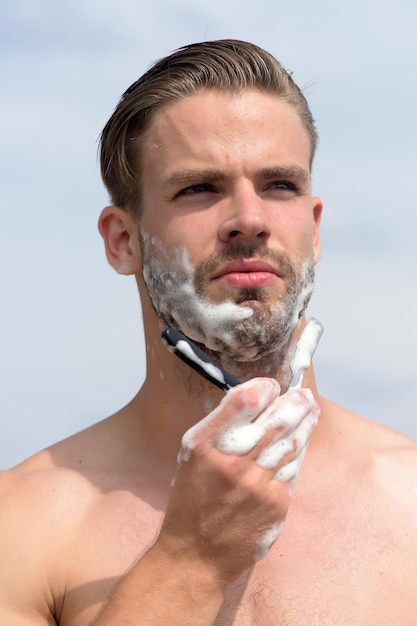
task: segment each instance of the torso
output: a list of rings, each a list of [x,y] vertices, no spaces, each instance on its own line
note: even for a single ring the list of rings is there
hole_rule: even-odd
[[[383,429],[381,451],[365,455],[347,445],[347,456],[333,455],[325,463],[307,455],[282,534],[267,557],[242,576],[230,590],[216,621],[215,626],[340,626],[344,624],[354,626],[411,626],[417,624],[417,592],[416,488],[417,454],[413,445],[401,436],[387,434]],[[141,480],[134,475],[96,472],[80,467],[53,467],[52,458],[43,452],[38,460],[32,461],[32,471],[25,474],[23,465],[17,472],[16,485],[27,492],[28,518],[19,520],[18,530],[23,538],[22,551],[33,564],[33,572],[45,571],[45,576],[33,578],[33,588],[28,587],[28,594],[43,594],[39,609],[47,623],[63,626],[85,626],[94,618],[119,579],[156,539],[169,491],[145,475]],[[383,448],[389,441],[393,444],[390,451]],[[29,526],[34,530],[28,537]]]

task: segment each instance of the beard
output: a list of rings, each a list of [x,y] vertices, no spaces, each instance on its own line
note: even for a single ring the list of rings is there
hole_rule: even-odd
[[[151,304],[163,327],[173,327],[216,356],[222,363],[243,362],[252,363],[267,355],[274,355],[275,359],[285,353],[292,334],[312,295],[314,282],[314,265],[312,257],[296,266],[287,253],[271,250],[261,243],[252,245],[232,241],[221,254],[207,257],[195,269],[191,265],[186,248],[177,248],[168,254],[154,237],[151,242],[146,234],[140,232],[140,242],[144,281]],[[225,296],[218,304],[209,297],[211,278],[220,269],[233,260],[253,257],[266,261],[276,269],[285,288],[283,293],[273,293],[273,287],[239,289],[230,287],[225,288]]]

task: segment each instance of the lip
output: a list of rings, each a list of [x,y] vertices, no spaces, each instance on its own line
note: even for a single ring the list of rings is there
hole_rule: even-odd
[[[240,288],[248,287],[259,288],[266,286],[280,277],[280,273],[270,264],[260,259],[240,259],[229,263],[219,270],[212,278],[212,280],[225,283],[230,286]]]

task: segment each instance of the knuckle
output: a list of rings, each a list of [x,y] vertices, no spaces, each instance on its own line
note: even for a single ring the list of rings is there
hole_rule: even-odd
[[[297,406],[304,408],[304,410],[309,411],[314,407],[315,401],[312,391],[308,388],[301,388],[297,389],[291,390],[287,393],[289,397],[294,403]]]
[[[308,389],[302,388],[304,389],[291,390],[285,394],[280,398],[281,402],[277,405],[277,409],[276,413],[278,421],[282,428],[283,434],[287,434],[299,425],[302,420],[314,412],[315,401],[312,392]]]
[[[234,388],[228,395],[233,398],[234,404],[237,410],[253,409],[256,410],[268,405],[273,399],[279,395],[280,388],[278,383],[274,379],[268,378],[254,378]]]
[[[242,471],[242,462],[239,457],[231,455],[220,455],[214,460],[213,467],[218,475],[222,483],[230,487],[236,485],[239,481]]]
[[[205,456],[208,452],[210,447],[208,441],[199,441],[185,440],[183,439],[182,443],[177,459],[178,464],[180,465],[184,462],[188,462],[192,463]]]
[[[267,506],[272,515],[276,519],[282,519],[286,514],[289,504],[290,497],[289,493],[288,484],[275,480],[272,481],[265,500]]]
[[[244,494],[244,498],[252,503],[257,507],[261,507],[265,510],[269,510],[270,506],[268,498],[268,482],[266,482],[264,477],[261,475],[259,471],[253,471],[245,476],[240,482],[239,486],[242,494]]]

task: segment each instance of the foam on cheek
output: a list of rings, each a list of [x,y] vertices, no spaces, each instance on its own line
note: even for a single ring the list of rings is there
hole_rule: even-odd
[[[227,345],[233,345],[235,340],[234,335],[234,328],[237,323],[252,316],[254,312],[248,307],[241,307],[230,300],[217,304],[212,303],[198,295],[193,287],[192,293],[190,293],[193,303],[193,311],[194,319],[203,331],[198,339],[202,342],[207,342],[214,339],[219,339]],[[195,335],[196,328],[193,322],[193,326],[189,327],[189,331]],[[187,323],[186,320],[181,320],[182,326]],[[214,348],[216,344],[210,344]]]
[[[184,246],[168,250],[158,237],[149,235],[141,229],[140,236],[143,270],[143,276],[151,302],[162,324],[178,329],[194,341],[205,345],[207,349],[217,352],[223,364],[233,362],[237,368],[239,362],[253,361],[263,358],[265,371],[268,375],[268,364],[275,369],[269,373],[274,374],[278,363],[284,357],[289,338],[307,305],[313,289],[314,277],[314,265],[312,259],[306,259],[297,272],[295,264],[289,262],[288,282],[285,295],[281,294],[276,301],[262,306],[242,306],[230,299],[217,304],[212,302],[208,296],[210,289],[196,285],[195,280],[198,268],[192,266],[188,252]]]
[[[248,307],[243,307],[231,301],[227,301],[217,304],[211,302],[197,293],[194,283],[193,269],[189,260],[188,254],[185,248],[176,248],[169,256],[159,239],[155,237],[151,238],[142,232],[141,234],[146,256],[143,274],[150,298],[162,318],[167,317],[175,322],[182,332],[187,335],[195,341],[208,344],[208,347],[215,348],[216,340],[220,340],[228,345],[232,345],[235,340],[234,331],[237,324],[253,315],[252,309]],[[158,251],[157,255],[151,253],[150,246]]]

